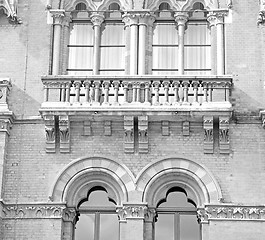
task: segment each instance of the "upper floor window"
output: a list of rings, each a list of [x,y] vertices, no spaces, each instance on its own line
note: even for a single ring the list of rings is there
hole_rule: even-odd
[[[124,28],[121,18],[120,6],[116,3],[110,4],[108,10],[101,14],[101,13],[94,12],[88,9],[84,3],[80,3],[76,5],[75,11],[72,12],[72,18],[70,37],[69,46],[68,44],[69,51],[68,74],[73,75],[90,75],[94,74],[109,75],[113,75],[122,74],[124,71],[124,49],[125,45],[123,28]]]
[[[163,239],[172,240],[201,240],[200,226],[197,220],[195,203],[191,200],[187,198],[185,191],[182,188],[176,187],[168,190],[167,198],[162,200],[158,205],[157,210],[157,221],[155,225],[155,240],[165,240]]]
[[[119,240],[119,224],[118,217],[115,210],[115,202],[111,199],[109,199],[107,193],[105,189],[101,187],[95,187],[90,192],[88,198],[83,201],[81,201],[78,207],[79,215],[80,213],[79,219],[76,224],[75,235],[75,240]]]

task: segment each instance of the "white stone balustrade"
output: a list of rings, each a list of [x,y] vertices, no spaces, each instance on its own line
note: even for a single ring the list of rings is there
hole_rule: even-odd
[[[160,76],[124,76],[120,77],[114,76],[92,76],[88,77],[72,76],[63,76],[43,76],[42,80],[44,87],[44,102],[41,108],[52,107],[62,107],[66,106],[71,107],[124,107],[139,107],[143,108],[148,107],[178,107],[182,108],[197,107],[195,108],[221,106],[225,108],[231,107],[229,99],[232,82],[232,76],[174,76],[170,77]]]

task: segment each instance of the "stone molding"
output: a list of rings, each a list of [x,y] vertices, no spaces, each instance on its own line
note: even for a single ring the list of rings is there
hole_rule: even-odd
[[[265,206],[253,206],[233,205],[209,205],[204,208],[200,208],[197,210],[197,214],[198,220],[202,223],[207,223],[211,220],[223,220],[244,221],[265,221]]]
[[[1,211],[1,215],[3,219],[61,219],[64,221],[68,222],[72,222],[76,221],[77,213],[75,208],[68,208],[63,204],[56,204],[40,203],[32,204],[34,203],[30,204],[3,204],[2,210]]]

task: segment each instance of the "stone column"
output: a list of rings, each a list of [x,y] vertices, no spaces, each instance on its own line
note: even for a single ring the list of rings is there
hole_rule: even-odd
[[[61,39],[61,35],[62,23],[65,15],[65,11],[60,9],[56,9],[58,10],[50,10],[50,12],[52,16],[54,21],[53,26],[54,24],[53,43],[53,47],[52,66],[52,75],[58,75],[60,70],[60,51]]]
[[[78,218],[78,216],[77,212],[75,208],[66,208],[63,210],[62,219],[62,223],[63,221],[62,227],[63,227],[62,231],[63,239],[72,240],[74,239],[74,231],[76,222]]]
[[[223,12],[219,12],[217,13],[216,14],[216,22],[217,40],[217,75],[224,75],[225,71],[225,63],[224,44],[224,14]]]
[[[96,13],[91,16],[91,22],[93,23],[94,35],[94,40],[93,59],[93,64],[94,62],[93,70],[93,74],[95,75],[99,75],[100,61],[100,51],[101,33],[101,25],[104,20],[104,15],[102,14]]]
[[[214,46],[216,46],[216,37],[214,33],[215,33],[215,28],[216,18],[214,14],[213,13],[209,13],[207,17],[207,21],[209,22],[209,28],[211,36],[211,74],[214,75],[216,74],[215,66],[216,62],[216,55],[214,50]]]
[[[175,17],[175,21],[177,22],[178,30],[178,43],[179,47],[178,48],[178,69],[179,75],[183,75],[184,73],[184,37],[186,26],[186,24],[188,20],[188,15],[186,14],[180,13],[176,13],[174,17]]]
[[[70,37],[70,33],[71,29],[70,30],[70,25],[71,19],[72,21],[71,15],[68,11],[65,15],[63,23],[63,36],[64,42],[62,50],[63,63],[62,64],[62,74],[66,75],[67,73],[69,53],[69,48],[67,47],[69,44]]]

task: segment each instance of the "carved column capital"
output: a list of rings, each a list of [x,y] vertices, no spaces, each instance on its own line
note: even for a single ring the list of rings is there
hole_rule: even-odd
[[[52,18],[53,16],[54,21],[54,25],[62,25],[65,15],[65,10],[59,9],[51,9],[50,11]]]
[[[135,13],[127,13],[129,12],[125,13],[122,17],[124,24],[125,22],[125,27],[134,25],[138,25],[139,21],[139,14]]]
[[[219,10],[217,11],[213,11],[208,13],[207,19],[210,25],[211,26],[220,24],[224,24],[224,17],[228,15],[228,10]]]
[[[186,24],[188,20],[188,14],[184,13],[178,13],[180,12],[174,14],[175,22],[177,23],[178,27],[181,26],[185,26],[186,28]]]
[[[153,24],[155,20],[155,15],[148,12],[144,12],[146,13],[139,14],[139,25],[152,26],[153,26]]]
[[[60,143],[60,152],[63,153],[69,153],[70,151],[70,122],[68,116],[59,116],[59,125]]]
[[[45,127],[46,139],[46,152],[49,153],[55,153],[55,119],[53,115],[45,115],[44,118]]]
[[[204,116],[203,120],[204,136],[204,153],[213,153],[213,143],[214,145],[213,138],[213,116]]]
[[[71,223],[75,224],[77,220],[79,215],[76,210],[75,208],[65,208],[62,213],[62,218],[64,222],[73,222]]]
[[[65,12],[65,17],[63,19],[63,25],[66,27],[70,27],[70,24],[72,20],[72,17],[70,13],[68,11],[66,14]]]
[[[91,17],[91,21],[94,27],[95,26],[101,26],[101,25],[103,22],[105,18],[103,14],[99,13],[93,13]]]
[[[224,153],[229,154],[230,152],[230,148],[229,131],[229,121],[230,121],[229,117],[224,117],[220,116],[219,119],[219,143],[220,153]]]
[[[121,221],[125,221],[129,219],[145,219],[148,209],[146,205],[140,204],[132,204],[126,203],[125,205],[124,203],[122,207],[118,207],[116,211],[118,214],[120,222]]]

